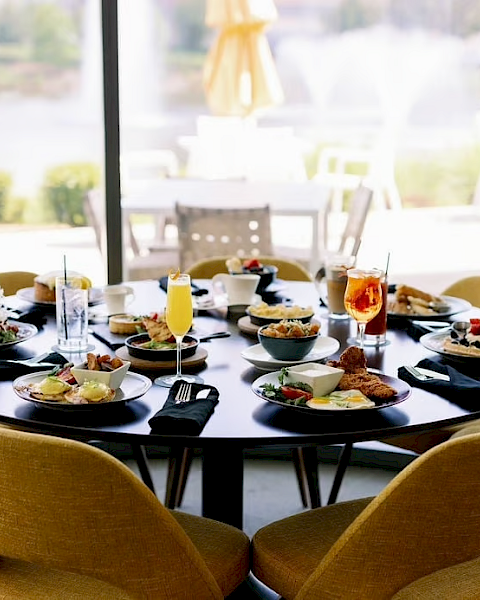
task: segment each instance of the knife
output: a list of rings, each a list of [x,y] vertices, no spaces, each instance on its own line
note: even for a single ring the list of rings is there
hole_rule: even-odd
[[[449,375],[448,375],[431,370],[419,367],[415,367],[416,370],[425,376],[440,380],[446,381],[450,381],[450,379]]]

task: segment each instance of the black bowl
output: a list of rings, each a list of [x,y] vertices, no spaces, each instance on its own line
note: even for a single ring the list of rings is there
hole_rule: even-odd
[[[260,280],[257,286],[256,291],[257,294],[262,294],[266,289],[271,284],[275,281],[278,271],[278,267],[271,265],[266,265],[262,267],[257,269],[251,269],[243,268],[243,273],[250,274],[256,274],[260,276]]]
[[[145,360],[160,362],[169,361],[176,361],[177,356],[177,352],[176,348],[168,349],[154,349],[142,348],[141,344],[150,341],[149,334],[138,334],[126,338],[125,343],[129,354],[133,357]],[[182,360],[194,355],[199,344],[199,340],[186,334],[183,339],[183,344],[187,344],[186,347],[182,347],[181,356]]]
[[[274,359],[286,361],[293,361],[302,360],[313,348],[318,338],[318,334],[295,338],[296,337],[286,338],[270,337],[262,334],[263,326],[258,332],[258,339],[263,347]]]

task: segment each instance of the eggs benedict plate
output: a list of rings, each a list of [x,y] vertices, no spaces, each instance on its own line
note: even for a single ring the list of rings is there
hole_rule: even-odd
[[[119,389],[114,390],[104,383],[97,381],[87,381],[82,384],[70,384],[49,372],[37,372],[17,378],[13,383],[13,389],[20,398],[32,402],[41,407],[63,410],[91,410],[122,405],[129,401],[136,399],[144,395],[152,385],[151,380],[145,376],[135,373],[128,373]]]

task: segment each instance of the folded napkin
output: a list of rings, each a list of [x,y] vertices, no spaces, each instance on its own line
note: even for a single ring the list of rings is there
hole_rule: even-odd
[[[465,374],[448,364],[441,361],[441,359],[434,360],[428,359],[423,359],[415,366],[420,367],[441,373],[446,374],[450,377],[450,381],[438,380],[433,380],[421,381],[417,379],[412,375],[403,367],[398,368],[398,377],[411,385],[442,396],[460,406],[469,410],[480,410],[480,380]]]
[[[8,309],[11,314],[11,318],[17,321],[23,322],[35,325],[41,329],[46,322],[46,317],[45,312],[42,308],[38,307],[33,307],[26,310],[22,311],[15,309]]]
[[[193,282],[191,282],[192,295],[196,296],[200,296],[205,295],[209,293],[209,289],[199,287],[198,285]],[[167,291],[168,283],[168,276],[160,277],[159,284],[162,290]]]
[[[177,435],[199,435],[210,417],[213,413],[215,407],[218,402],[219,393],[215,387],[202,384],[192,384],[192,388],[191,401],[182,403],[175,404],[175,399],[181,382],[176,382],[170,390],[166,401],[162,409],[155,414],[149,421],[152,432]],[[209,389],[210,391],[207,397],[197,400],[195,398],[199,391],[205,389]]]
[[[125,339],[130,336],[117,334],[111,332],[107,324],[97,324],[92,327],[92,335],[109,347],[111,350],[116,350],[125,345]]]
[[[55,367],[51,366],[27,365],[19,364],[12,362],[7,359],[0,359],[0,380],[12,380],[25,374],[51,370]],[[52,363],[61,366],[69,362],[65,357],[58,353],[53,352],[42,359],[41,363]]]

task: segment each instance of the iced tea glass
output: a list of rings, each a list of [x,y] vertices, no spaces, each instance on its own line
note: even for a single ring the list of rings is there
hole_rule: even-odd
[[[386,337],[387,326],[388,282],[385,274],[382,270],[381,282],[382,292],[382,307],[377,316],[367,323],[365,330],[364,342],[364,346],[380,347],[389,343]]]
[[[356,268],[347,270],[347,284],[344,301],[346,310],[350,315],[358,323],[358,336],[357,340],[359,347],[364,348],[364,339],[366,324],[378,315],[382,307],[382,290],[381,283],[382,271],[375,269],[368,270]]]

